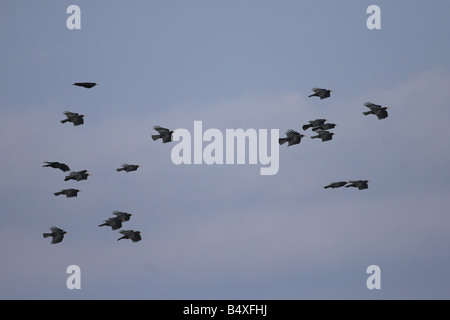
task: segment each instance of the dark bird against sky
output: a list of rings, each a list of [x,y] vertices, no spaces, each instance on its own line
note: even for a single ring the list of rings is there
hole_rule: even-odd
[[[141,166],[137,165],[124,163],[121,168],[118,168],[115,170],[119,172],[122,171],[128,172],[135,171]]]
[[[310,120],[308,124],[303,125],[302,128],[304,130],[306,130],[311,127],[314,128],[319,126],[324,125],[325,122],[329,120],[326,119],[317,119],[313,120]]]
[[[299,144],[301,141],[302,137],[306,136],[292,129],[289,129],[286,133],[287,137],[285,138],[279,138],[279,144],[281,145],[287,142],[288,142],[288,147],[292,145]]]
[[[129,213],[118,211],[119,210],[115,210],[114,212],[113,210],[113,214],[117,216],[119,218],[124,221],[129,221],[131,217],[132,216],[134,215]]]
[[[167,143],[172,141],[172,135],[174,131],[172,131],[166,128],[161,127],[157,125],[156,125],[152,128],[155,130],[160,134],[154,135],[152,135],[152,138],[154,141],[161,138],[163,143]]]
[[[71,189],[64,189],[58,192],[55,192],[54,194],[55,196],[62,195],[66,195],[67,198],[76,197],[77,197],[78,192],[82,191],[78,189],[69,188]]]
[[[43,237],[45,238],[49,237],[52,237],[51,245],[52,244],[60,243],[63,240],[64,236],[67,232],[57,227],[54,226],[50,228],[51,232],[52,233],[43,233]]]
[[[309,95],[308,97],[312,97],[315,96],[320,97],[321,100],[326,98],[330,97],[330,93],[333,91],[331,90],[319,88],[313,88],[312,91],[314,91],[314,94]]]
[[[381,105],[377,105],[370,102],[367,102],[363,104],[371,110],[362,113],[365,115],[373,114],[376,115],[379,120],[384,119],[388,117],[388,114],[387,109],[389,109],[389,107],[382,107]]]
[[[332,140],[334,133],[324,130],[315,130],[316,134],[315,136],[311,136],[312,139],[316,138],[320,138],[322,141],[323,142],[327,141]]]
[[[88,170],[84,170],[80,171],[74,171],[70,172],[70,174],[66,176],[64,180],[66,181],[71,180],[81,181],[82,180],[87,180],[87,179],[90,174],[86,172],[88,172]]]
[[[60,121],[61,123],[72,122],[74,126],[76,126],[84,124],[84,119],[85,115],[80,115],[80,114],[68,111],[63,112],[66,116],[68,118]]]
[[[46,163],[47,164],[42,166],[45,167],[50,167],[59,169],[63,171],[64,172],[70,171],[70,170],[69,166],[63,163],[57,162],[51,162],[45,161],[42,163]]]
[[[110,226],[112,230],[116,230],[121,228],[122,226],[122,222],[126,221],[118,217],[112,217],[105,220],[101,225],[100,223],[99,227],[104,226]]]
[[[128,230],[121,230],[119,231],[123,236],[117,239],[118,240],[125,239],[129,239],[133,241],[131,242],[137,242],[141,240],[142,239],[140,233],[141,233],[140,231]]]
[[[74,83],[73,85],[86,88],[89,89],[99,84],[92,82],[76,82],[78,83]]]

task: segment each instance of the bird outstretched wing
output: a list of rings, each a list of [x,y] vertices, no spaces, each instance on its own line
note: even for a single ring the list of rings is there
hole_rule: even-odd
[[[169,132],[169,129],[161,127],[162,126],[156,125],[152,128],[154,129],[160,133],[160,134],[164,134]]]

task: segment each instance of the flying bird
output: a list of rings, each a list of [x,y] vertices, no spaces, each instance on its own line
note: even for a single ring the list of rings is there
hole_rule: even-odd
[[[324,130],[316,130],[317,135],[313,136],[311,136],[312,139],[316,138],[320,138],[322,141],[323,142],[327,141],[332,140],[334,133]]]
[[[117,215],[115,216],[123,221],[129,221],[131,216],[134,215],[129,213],[119,211],[117,210],[113,211],[113,214],[115,215]]]
[[[54,226],[50,228],[51,232],[52,233],[43,233],[43,237],[45,238],[49,237],[52,237],[51,245],[52,244],[60,243],[63,240],[64,236],[67,232],[57,227]]]
[[[376,115],[379,120],[384,119],[388,117],[388,113],[386,110],[390,108],[388,107],[382,107],[381,105],[377,105],[370,102],[367,102],[363,104],[371,110],[362,113],[365,115],[373,114]]]
[[[337,124],[331,123],[325,123],[325,124],[318,126],[312,128],[313,131],[322,130],[329,130],[334,128],[338,125]]]
[[[320,97],[321,100],[326,98],[330,97],[330,93],[333,91],[331,90],[319,88],[313,88],[312,91],[314,91],[314,94],[309,95],[308,97],[312,97],[315,96]]]
[[[308,124],[303,125],[302,128],[304,131],[311,127],[313,127],[314,128],[319,126],[324,125],[325,122],[329,120],[326,119],[317,119],[313,120],[310,120]]]
[[[141,240],[142,239],[140,233],[141,233],[140,231],[128,230],[121,230],[119,231],[123,236],[117,239],[118,240],[125,239],[129,239],[133,241],[131,242],[137,242]]]
[[[72,122],[74,126],[76,126],[84,124],[84,119],[85,115],[81,115],[77,113],[66,111],[62,114],[65,114],[67,118],[67,119],[62,120],[60,121],[61,123]]]
[[[105,220],[101,225],[100,223],[99,227],[104,226],[110,226],[112,230],[116,230],[121,228],[122,226],[122,222],[126,221],[118,217],[112,217]]]
[[[337,182],[333,182],[326,186],[324,186],[325,190],[327,188],[338,188],[343,186],[347,184],[347,182],[345,181],[339,181]]]
[[[77,197],[78,192],[82,191],[78,189],[74,189],[72,188],[70,189],[64,189],[58,192],[55,192],[54,194],[55,196],[62,195],[66,195],[67,198],[76,197]]]
[[[348,181],[348,185],[344,186],[347,187],[355,187],[359,189],[359,190],[368,189],[368,182],[371,182],[368,180],[358,180],[354,181]]]
[[[172,129],[172,131],[166,128],[161,127],[157,125],[156,125],[152,128],[155,130],[160,134],[150,136],[155,141],[160,138],[161,138],[163,143],[167,143],[172,141],[172,135],[174,131]]]
[[[74,83],[73,85],[86,88],[89,89],[99,84],[92,82],[76,82],[78,83]]]
[[[299,144],[301,141],[302,137],[306,136],[292,129],[289,129],[286,133],[287,137],[285,138],[279,138],[279,144],[281,145],[285,143],[286,142],[288,142],[288,147],[292,145]]]
[[[118,168],[115,170],[119,172],[122,171],[128,172],[135,171],[140,167],[139,165],[135,165],[123,163],[121,168]]]
[[[47,163],[42,167],[50,167],[59,169],[63,171],[64,172],[70,171],[70,170],[69,166],[63,163],[57,162],[51,162],[45,161],[42,163]]]
[[[86,172],[88,172],[88,170],[84,170],[80,171],[74,171],[70,172],[70,174],[66,176],[64,180],[66,181],[71,180],[81,181],[82,180],[87,180],[87,179],[90,174]]]

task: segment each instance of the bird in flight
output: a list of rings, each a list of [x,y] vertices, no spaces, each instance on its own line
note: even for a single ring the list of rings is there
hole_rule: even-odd
[[[289,129],[286,133],[287,137],[285,138],[279,138],[279,144],[281,145],[287,142],[288,142],[288,147],[292,145],[299,144],[301,141],[302,137],[306,136],[292,129]]]
[[[70,189],[64,189],[58,192],[55,192],[54,194],[55,196],[62,195],[66,195],[67,198],[77,197],[78,192],[82,191],[78,189],[74,189],[72,188]]]
[[[326,121],[329,121],[326,119],[316,119],[314,120],[310,120],[308,124],[303,125],[302,128],[304,131],[311,127],[312,127],[314,131],[314,127],[315,128],[319,126],[320,126],[324,125]]]
[[[371,110],[362,113],[365,115],[373,114],[377,116],[378,120],[384,119],[388,117],[388,114],[387,109],[389,109],[389,107],[382,107],[381,105],[377,105],[370,102],[367,102],[363,104]]]
[[[322,141],[323,142],[327,141],[332,140],[334,133],[324,130],[316,130],[317,135],[313,136],[311,136],[312,139],[316,138],[320,138]]]
[[[123,236],[117,239],[117,241],[123,239],[129,239],[133,241],[131,242],[137,242],[141,240],[142,239],[140,233],[141,233],[140,231],[128,230],[121,230],[119,231]]]
[[[57,227],[54,226],[50,228],[51,232],[52,233],[43,233],[43,237],[45,238],[49,237],[52,237],[51,245],[52,244],[60,243],[63,240],[64,236],[67,232]]]
[[[84,124],[84,119],[85,115],[81,115],[77,113],[66,111],[62,114],[65,114],[67,118],[63,120],[60,121],[61,123],[72,122],[74,126],[76,126]]]
[[[112,217],[105,220],[101,225],[100,223],[99,227],[104,226],[110,226],[112,230],[116,230],[121,228],[122,226],[122,222],[126,221],[118,217]]]
[[[50,167],[59,169],[63,171],[64,172],[70,171],[70,170],[69,166],[63,163],[57,162],[51,162],[45,161],[42,163],[47,163],[42,167]]]
[[[172,135],[174,131],[172,131],[166,128],[161,127],[157,125],[156,125],[152,128],[155,130],[160,134],[153,135],[151,136],[154,141],[161,138],[163,143],[167,143],[172,141]]]
[[[309,95],[308,97],[318,96],[321,100],[326,98],[330,97],[330,93],[333,91],[331,90],[320,88],[312,88],[312,91],[314,91],[314,94]]]
[[[136,165],[124,163],[121,168],[117,168],[116,171],[118,172],[123,171],[128,172],[135,171],[141,166],[137,165]]]
[[[368,182],[371,182],[368,180],[357,180],[353,181],[348,181],[349,184],[344,187],[355,187],[359,189],[359,190],[368,189]]]
[[[74,171],[70,172],[70,174],[66,176],[64,180],[66,181],[71,180],[81,181],[82,180],[87,180],[87,179],[90,174],[86,172],[88,172],[88,170],[84,170],[80,171]]]
[[[86,88],[89,89],[99,84],[92,82],[76,82],[78,83],[74,83],[73,85]]]
[[[115,215],[123,221],[129,221],[131,216],[133,216],[134,215],[129,213],[118,211],[119,210],[114,210],[116,211],[113,211],[114,216]]]

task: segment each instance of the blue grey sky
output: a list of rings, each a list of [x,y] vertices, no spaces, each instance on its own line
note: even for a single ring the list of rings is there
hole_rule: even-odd
[[[449,2],[445,1],[151,1],[0,1],[0,299],[450,299],[450,192],[449,91],[450,85]],[[281,137],[288,128],[302,131],[301,126],[315,118],[326,118],[338,124],[333,141],[323,142],[311,139],[310,129],[300,145],[279,148],[279,172],[273,176],[259,175],[260,165],[173,165],[170,153],[176,142],[165,144],[151,139],[153,125],[193,130],[194,121],[201,121],[205,129],[279,129]],[[142,242],[118,241],[118,232],[97,226],[117,209],[135,214],[123,227],[142,231]],[[43,161],[64,161],[74,170],[88,169],[92,175],[85,182],[64,181],[65,172],[41,166]],[[370,179],[368,190],[322,188],[332,181]],[[387,120],[363,115],[366,100],[390,107]],[[81,290],[66,288],[67,266],[76,264],[81,268]],[[81,30],[68,30],[66,7],[74,4],[81,8]],[[381,8],[381,30],[367,29],[367,6],[374,4]],[[377,264],[381,270],[381,289],[368,290],[366,268]],[[41,235],[54,225],[69,231],[62,243],[53,245]],[[84,126],[59,123],[65,110],[86,114]],[[333,89],[330,99],[307,98],[314,86]],[[72,187],[83,190],[76,199],[54,197],[53,192]],[[115,169],[125,162],[142,165],[136,172],[118,173]],[[101,84],[89,90],[73,86],[72,82],[91,81]]]

